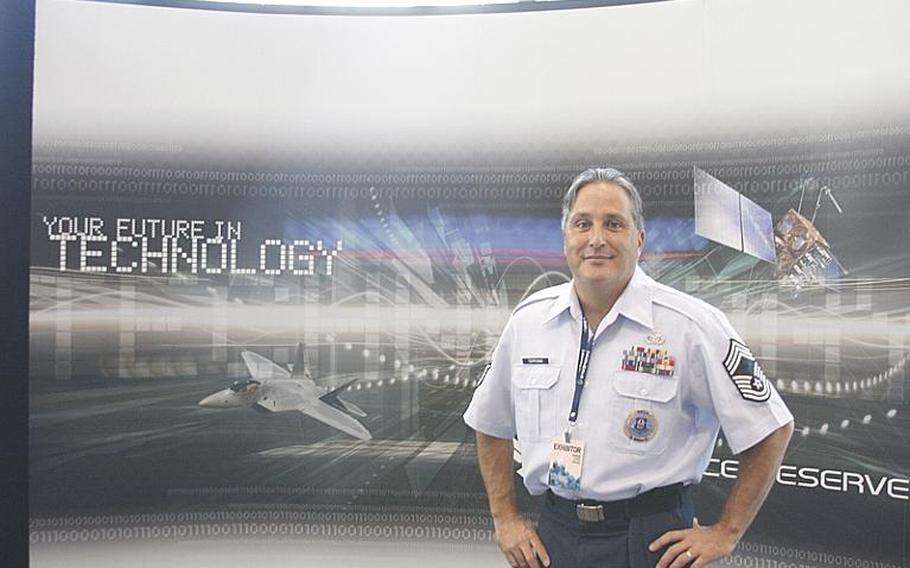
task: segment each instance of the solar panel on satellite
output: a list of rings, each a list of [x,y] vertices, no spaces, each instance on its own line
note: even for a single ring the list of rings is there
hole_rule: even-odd
[[[771,213],[744,196],[740,195],[742,220],[743,252],[771,263],[777,263],[774,239],[774,223]]]
[[[702,170],[695,168],[695,183],[694,188],[695,210],[695,229],[697,234],[711,240],[742,251],[742,239],[740,215],[739,193]]]
[[[694,192],[696,233],[701,236],[771,263],[776,263],[773,219],[771,213],[751,201],[729,186],[695,166],[694,171]]]

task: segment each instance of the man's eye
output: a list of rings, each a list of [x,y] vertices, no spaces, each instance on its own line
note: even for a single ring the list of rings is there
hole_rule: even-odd
[[[575,227],[579,229],[585,229],[590,227],[590,222],[586,220],[580,220],[575,222]]]
[[[608,221],[607,225],[610,230],[619,231],[617,230],[622,230],[624,228],[624,224],[620,221],[616,220],[610,220],[612,221]]]

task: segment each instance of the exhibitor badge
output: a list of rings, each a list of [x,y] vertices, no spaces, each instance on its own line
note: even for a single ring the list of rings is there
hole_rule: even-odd
[[[562,438],[557,438],[552,443],[550,455],[550,465],[548,473],[548,485],[552,488],[574,491],[580,490],[580,481],[584,452],[584,443],[579,441],[567,442]]]

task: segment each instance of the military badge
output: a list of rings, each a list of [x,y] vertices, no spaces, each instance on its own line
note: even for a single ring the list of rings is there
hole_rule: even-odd
[[[671,377],[674,373],[676,362],[675,358],[670,356],[667,349],[650,348],[639,346],[633,346],[629,349],[623,351],[622,369],[625,370],[645,373],[662,376]]]
[[[658,422],[656,417],[652,412],[641,409],[631,411],[624,422],[624,433],[626,437],[634,441],[643,442],[648,441],[654,438],[658,429]]]
[[[765,402],[771,397],[771,387],[763,371],[746,345],[732,338],[723,364],[741,396],[746,400],[757,402]]]
[[[664,336],[658,332],[653,333],[648,335],[647,340],[648,344],[655,345],[662,345],[665,340]]]

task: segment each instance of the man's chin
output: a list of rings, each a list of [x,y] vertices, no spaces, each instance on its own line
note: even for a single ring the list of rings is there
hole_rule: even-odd
[[[608,271],[592,270],[583,270],[574,276],[578,280],[588,284],[608,284],[616,280],[616,272],[612,270]]]
[[[624,286],[632,276],[632,272],[624,274],[617,270],[615,266],[596,267],[590,265],[579,270],[573,276],[577,282],[587,286],[606,288],[617,286]]]

